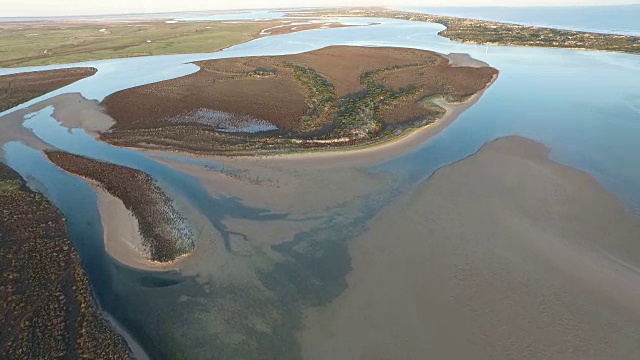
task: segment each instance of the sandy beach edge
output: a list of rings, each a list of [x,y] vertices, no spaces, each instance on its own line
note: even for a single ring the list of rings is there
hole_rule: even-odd
[[[483,89],[462,102],[458,103],[449,103],[445,101],[437,101],[436,104],[447,111],[444,115],[432,123],[424,126],[407,130],[400,135],[358,146],[327,149],[317,149],[280,154],[234,155],[208,154],[191,153],[181,150],[155,149],[142,147],[121,146],[146,153],[150,156],[159,156],[170,155],[197,158],[227,164],[250,161],[257,161],[278,165],[285,165],[290,164],[311,166],[334,165],[338,164],[351,166],[356,165],[366,165],[396,158],[414,150],[442,131],[468,109],[478,102],[487,90],[499,79],[499,72],[486,85]]]
[[[118,198],[112,195],[91,180],[84,178],[83,179],[88,182],[96,194],[98,199],[97,203],[103,229],[103,234],[105,250],[113,259],[126,266],[137,269],[149,271],[159,271],[178,270],[184,260],[188,258],[192,253],[183,255],[172,261],[168,262],[161,262],[149,260],[145,255],[142,236],[139,227],[138,221],[132,212],[126,208],[123,202]]]

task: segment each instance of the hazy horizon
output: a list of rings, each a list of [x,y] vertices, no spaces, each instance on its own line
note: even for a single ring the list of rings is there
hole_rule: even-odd
[[[253,0],[246,0],[226,1],[214,4],[206,0],[184,0],[176,4],[175,0],[141,0],[134,2],[127,0],[118,0],[106,1],[89,0],[80,2],[76,0],[59,0],[53,7],[50,1],[32,0],[3,0],[3,12],[0,17],[31,17],[56,16],[109,15],[125,14],[200,11],[266,9],[316,7],[361,6],[440,6],[444,7],[461,6],[469,7],[486,6],[508,6],[512,7],[535,6],[605,6],[628,5],[640,5],[637,0],[617,0],[607,4],[602,4],[600,0],[568,0],[564,1],[552,0],[533,0],[520,2],[516,4],[506,0],[486,0],[482,1],[468,0],[457,0],[449,1],[439,0],[431,1],[409,0],[392,1],[388,0],[349,0],[345,1],[333,0],[316,0],[301,2],[290,0],[274,0],[267,4]]]

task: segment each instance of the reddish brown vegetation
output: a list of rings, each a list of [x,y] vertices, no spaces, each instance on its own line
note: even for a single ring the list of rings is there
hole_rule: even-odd
[[[185,221],[173,206],[172,202],[165,194],[152,177],[142,171],[110,163],[99,161],[60,151],[45,151],[48,158],[55,164],[64,170],[96,182],[108,192],[122,201],[127,209],[131,211],[138,221],[142,237],[148,252],[149,260],[166,262],[174,260],[178,257],[191,251],[194,245],[191,232],[183,227]]]
[[[25,102],[72,83],[95,74],[97,70],[94,68],[71,68],[65,69],[31,72],[0,76],[0,112],[7,110]]]
[[[111,329],[101,315],[91,296],[90,286],[81,264],[79,257],[68,238],[65,220],[60,212],[41,195],[30,190],[19,175],[0,162],[0,300],[0,359],[59,359],[66,358],[109,359],[131,359],[130,351],[123,339]]]
[[[412,49],[333,46],[302,54],[272,57],[254,57],[205,61],[197,63],[202,69],[193,75],[125,90],[111,95],[104,102],[105,110],[118,122],[112,132],[103,135],[103,139],[118,145],[134,145],[151,144],[200,151],[241,150],[319,146],[335,141],[350,145],[353,141],[372,140],[410,125],[421,126],[442,115],[442,109],[424,103],[440,97],[450,101],[461,101],[485,88],[498,71],[489,67],[452,67],[446,58],[434,52]],[[177,124],[175,119],[198,109],[209,109],[239,116],[247,116],[276,125],[281,130],[276,134],[286,140],[281,140],[272,132],[262,135],[222,134],[211,126],[193,123],[185,125],[184,120]]]
[[[197,63],[202,68],[196,74],[118,92],[108,97],[104,102],[107,111],[117,122],[113,130],[122,130],[154,128],[171,125],[170,119],[195,109],[208,108],[231,113],[248,115],[264,119],[282,128],[291,127],[299,121],[305,110],[304,88],[294,80],[290,69],[278,69],[278,74],[270,77],[256,78],[245,75],[261,67],[273,67],[274,63],[273,58],[241,58]]]

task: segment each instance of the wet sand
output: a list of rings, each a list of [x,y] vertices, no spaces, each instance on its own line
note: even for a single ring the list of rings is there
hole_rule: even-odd
[[[14,111],[0,117],[0,150],[5,143],[13,141],[20,141],[29,146],[36,149],[46,149],[51,147],[38,138],[31,130],[23,126],[26,115],[40,111],[50,106],[54,107],[53,117],[68,129],[81,128],[91,135],[97,137],[99,133],[106,131],[113,126],[114,122],[110,117],[103,112],[101,107],[97,101],[84,99],[79,93],[69,93],[56,96],[22,109]]]
[[[63,170],[96,183],[105,190],[122,201],[124,207],[130,210],[136,220],[136,225],[125,226],[131,230],[125,233],[137,231],[141,236],[138,240],[131,244],[143,256],[154,262],[171,263],[193,251],[195,238],[194,231],[182,213],[176,208],[176,204],[150,175],[140,170],[61,151],[53,150],[46,150],[45,154],[51,162]],[[129,220],[128,212],[124,212],[124,220]],[[112,213],[106,211],[103,215]]]
[[[106,250],[110,255],[123,264],[134,268],[149,269],[157,268],[162,270],[166,270],[168,265],[164,264],[157,264],[147,259],[144,254],[149,254],[145,249],[140,231],[138,222],[134,215],[127,209],[122,201],[93,183],[92,187],[98,196],[98,208],[100,213],[103,229],[105,246]]]
[[[443,56],[450,60],[450,65],[456,67],[478,67],[476,68],[485,67],[489,67],[490,65],[482,61],[472,58],[469,54],[465,53],[452,53]]]
[[[338,22],[333,21],[311,22],[280,21],[276,22],[272,22],[273,26],[264,29],[258,34],[261,36],[280,35],[303,31],[312,30],[334,28],[369,26],[378,25],[376,23],[365,25],[348,25]],[[310,20],[314,21],[315,19]]]
[[[479,153],[440,170],[429,180],[408,193],[375,217],[368,231],[350,244],[353,270],[347,277],[349,288],[328,306],[307,311],[304,329],[299,336],[305,359],[499,359],[504,358],[527,359],[637,359],[640,334],[640,225],[632,215],[588,174],[550,161],[543,146],[523,138],[509,137],[487,144]]]

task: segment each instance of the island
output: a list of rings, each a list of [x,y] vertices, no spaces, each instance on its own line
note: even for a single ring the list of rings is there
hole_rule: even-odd
[[[195,236],[185,217],[177,210],[174,203],[151,176],[142,171],[61,151],[45,150],[48,159],[63,170],[86,179],[98,194],[100,211],[105,230],[105,240],[108,251],[121,253],[118,248],[123,246],[122,242],[126,242],[138,255],[142,255],[148,261],[158,263],[167,263],[189,254],[195,246]],[[134,231],[127,233],[118,233],[114,226],[124,226],[123,224],[134,225]],[[119,215],[129,218],[119,223],[104,220]],[[126,262],[126,258],[130,258],[131,254],[124,259],[120,258]]]
[[[116,146],[189,151],[193,153],[210,153],[232,155],[256,155],[320,149],[350,148],[368,146],[395,139],[433,124],[446,113],[445,104],[463,103],[478,95],[496,79],[498,71],[481,62],[467,58],[458,65],[455,57],[448,58],[435,52],[405,48],[338,46],[330,47],[296,55],[234,58],[198,62],[199,71],[191,75],[128,89],[110,95],[102,103],[107,114],[114,119],[115,125],[108,131],[101,134],[101,139]]]

